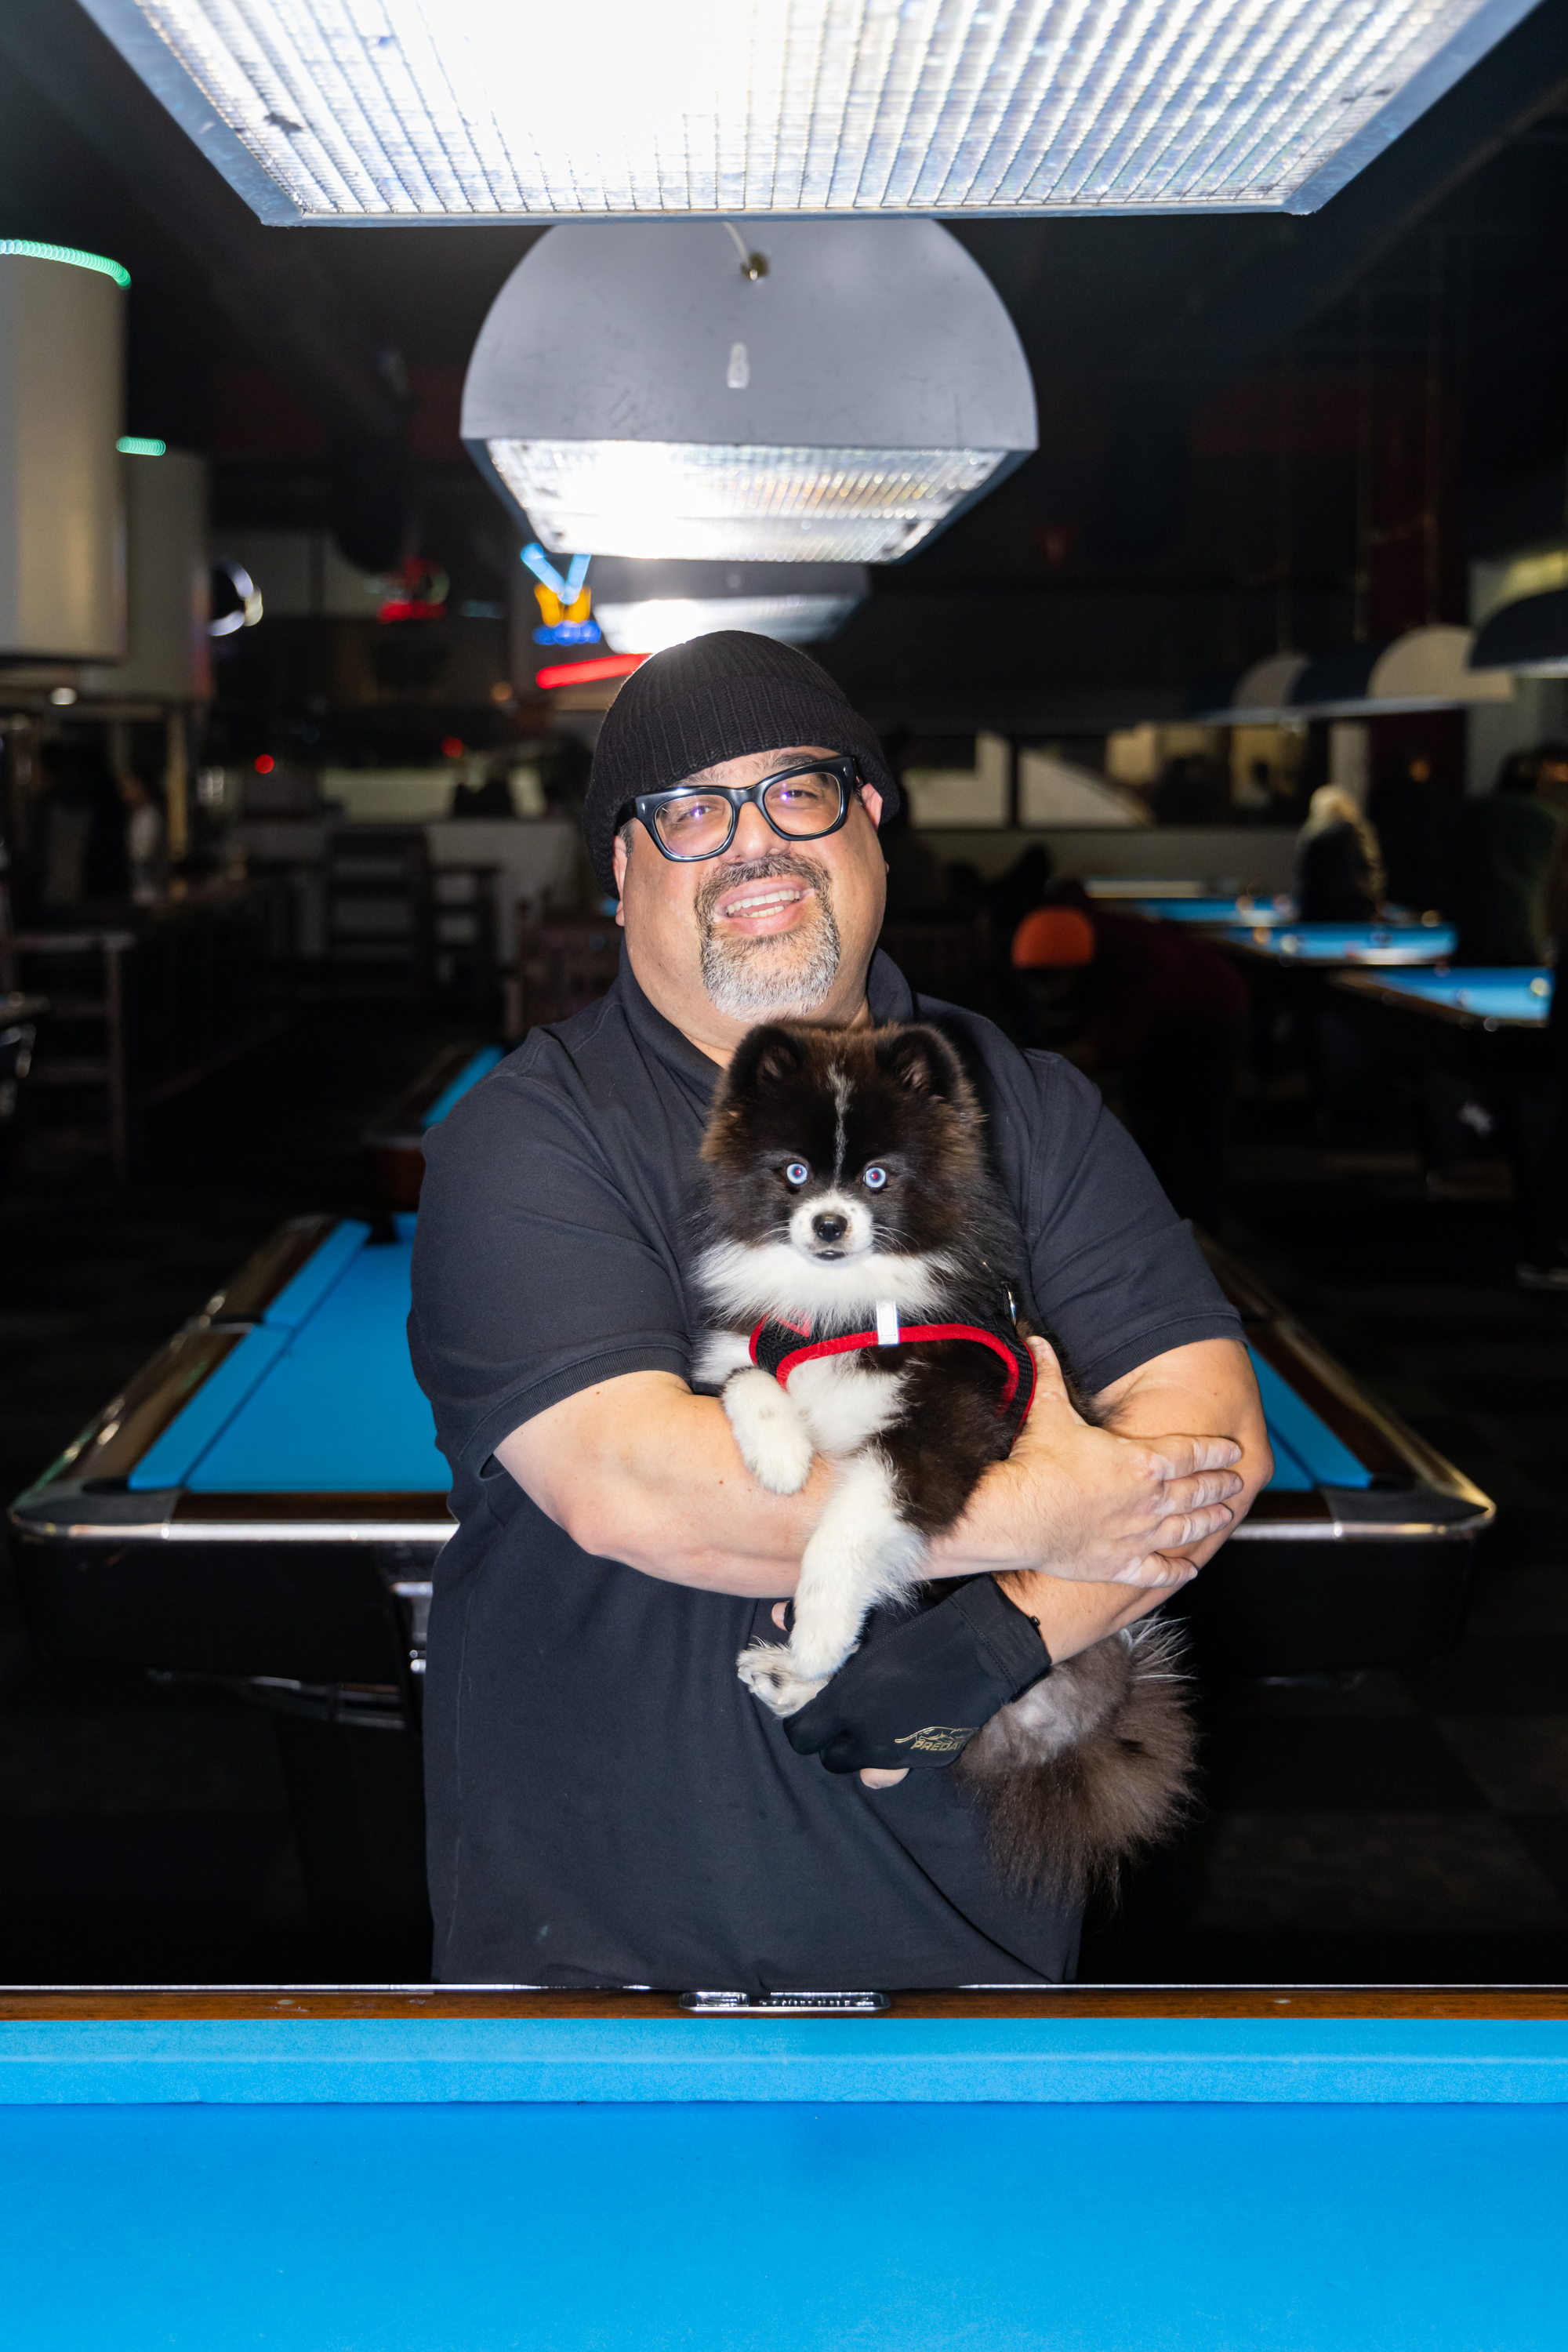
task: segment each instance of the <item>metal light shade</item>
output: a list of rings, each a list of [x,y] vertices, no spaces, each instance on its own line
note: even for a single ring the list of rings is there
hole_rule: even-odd
[[[273,222],[748,214],[1129,214],[1193,210],[1313,211],[1385,147],[1526,14],[1532,0],[599,0],[590,12],[549,0],[83,0],[92,17],[261,217]]]
[[[747,276],[721,223],[570,226],[542,236],[503,285],[477,341],[463,394],[461,436],[499,494],[550,551],[729,562],[888,563],[908,555],[1036,447],[1036,410],[1028,366],[1005,306],[959,242],[933,222],[774,223],[760,236],[767,274]]]
[[[1507,677],[1479,675],[1466,665],[1474,633],[1458,625],[1434,624],[1408,631],[1394,640],[1348,646],[1310,663],[1290,695],[1291,715],[1300,718],[1360,718],[1452,708],[1511,699],[1512,688]]]
[[[743,630],[791,644],[809,644],[831,635],[868,592],[868,574],[863,567],[845,564],[711,564],[686,562],[642,562],[619,557],[596,558],[590,577],[595,614],[608,643],[616,652],[654,654],[699,635],[729,629]]]
[[[1568,589],[1560,589],[1514,601],[1493,613],[1479,628],[1469,654],[1469,669],[1485,675],[1504,672],[1518,676],[1568,677]]]
[[[1184,717],[1201,723],[1233,725],[1276,725],[1300,715],[1291,706],[1290,697],[1310,665],[1310,656],[1282,651],[1255,662],[1238,675],[1215,682],[1192,697]]]

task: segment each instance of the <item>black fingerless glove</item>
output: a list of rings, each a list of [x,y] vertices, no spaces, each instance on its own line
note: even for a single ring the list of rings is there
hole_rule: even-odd
[[[867,1768],[946,1767],[989,1718],[1051,1671],[1051,1663],[1035,1622],[1005,1595],[990,1575],[983,1575],[955,1589],[949,1597],[854,1654],[811,1702],[784,1721],[784,1735],[797,1753],[819,1753],[827,1770],[843,1774]]]

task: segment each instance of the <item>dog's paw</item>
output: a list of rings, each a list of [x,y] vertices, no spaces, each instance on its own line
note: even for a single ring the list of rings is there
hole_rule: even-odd
[[[727,1382],[722,1402],[742,1458],[760,1486],[778,1494],[795,1494],[805,1485],[810,1474],[813,1455],[811,1437],[796,1408],[771,1374],[755,1369],[739,1372]]]
[[[739,1677],[757,1698],[781,1717],[795,1714],[824,1687],[826,1677],[811,1681],[798,1675],[789,1648],[756,1641],[741,1653],[736,1664]]]

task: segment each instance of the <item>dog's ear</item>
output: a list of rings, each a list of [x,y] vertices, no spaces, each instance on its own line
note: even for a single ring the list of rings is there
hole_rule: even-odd
[[[763,1024],[747,1033],[730,1063],[727,1091],[732,1096],[754,1087],[770,1087],[798,1075],[807,1062],[805,1043],[787,1027],[779,1024]]]
[[[897,1031],[877,1045],[878,1066],[912,1092],[926,1094],[955,1105],[964,1102],[969,1091],[957,1055],[936,1029],[924,1025],[909,1025]]]

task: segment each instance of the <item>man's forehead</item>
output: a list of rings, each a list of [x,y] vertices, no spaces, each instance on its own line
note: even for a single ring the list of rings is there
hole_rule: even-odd
[[[745,754],[700,769],[679,780],[683,786],[730,782],[743,777],[748,781],[777,770],[816,758],[838,758],[843,754],[821,743],[786,746]]]

